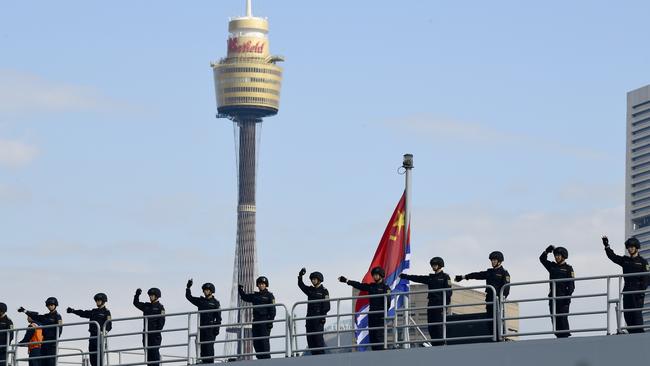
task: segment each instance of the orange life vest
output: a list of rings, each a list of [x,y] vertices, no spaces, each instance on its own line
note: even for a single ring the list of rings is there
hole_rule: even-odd
[[[42,342],[44,340],[42,330],[37,324],[33,323],[29,325],[34,328],[34,333],[30,339],[30,344],[28,346],[28,350],[31,351],[34,349],[40,349],[42,345],[42,343],[38,343],[32,344],[31,342]]]

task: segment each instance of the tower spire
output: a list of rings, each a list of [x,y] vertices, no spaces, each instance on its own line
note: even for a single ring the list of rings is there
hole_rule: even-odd
[[[252,17],[252,0],[247,0],[246,7],[246,16],[248,17]]]

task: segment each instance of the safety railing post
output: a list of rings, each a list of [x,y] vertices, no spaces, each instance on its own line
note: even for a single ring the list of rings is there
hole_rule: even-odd
[[[201,328],[200,319],[200,314],[197,314],[197,328],[195,339],[195,354],[197,359],[201,361],[200,342],[200,326]],[[192,336],[191,331],[191,320],[192,314],[187,314],[188,338],[187,355],[187,359],[188,365],[191,364],[191,352],[190,352]]]
[[[146,364],[148,365],[149,360],[148,358],[149,354],[148,350],[149,350],[148,340],[149,336],[148,325],[148,320],[145,316],[144,321],[144,332],[143,336],[144,358]]]
[[[394,297],[395,304],[393,320],[391,324],[391,332],[393,335],[393,347],[394,347],[398,344],[397,342],[399,341],[398,336],[398,330],[397,325],[398,317],[397,306],[399,303],[399,294]],[[393,299],[392,301],[391,299],[391,305],[392,303]]]
[[[498,321],[499,303],[495,288],[491,286],[488,286],[488,290],[491,291],[492,297],[492,315],[491,313],[492,319],[493,340],[495,343],[498,339],[499,322]]]
[[[403,335],[405,343],[404,346],[405,349],[409,349],[411,348],[410,337],[410,328],[408,327],[409,323],[410,313],[410,294],[408,293],[404,295],[403,296],[405,302],[405,306],[403,314],[404,328],[405,326]]]
[[[551,315],[552,319],[552,328],[553,334],[557,335],[557,318],[556,297],[556,282],[553,280],[551,280],[551,285],[552,289],[551,293],[552,297],[552,310]]]
[[[336,332],[337,344],[337,348],[340,348],[341,346],[340,331],[340,304],[341,300],[339,299],[337,299],[336,326]]]
[[[609,335],[611,334],[610,329],[611,322],[610,319],[610,292],[611,278],[607,277],[609,278],[606,278],[606,290],[607,294],[606,299],[606,325],[607,329],[606,334]]]
[[[446,292],[443,292],[442,300],[443,304],[442,325],[442,340],[443,344],[446,344],[447,338],[447,311],[448,307],[447,300]],[[433,340],[430,341],[433,342]]]
[[[617,334],[623,333],[622,332],[622,319],[623,297],[623,278],[619,276],[618,287],[618,304],[616,308],[617,315]]]
[[[404,348],[408,349],[411,347],[410,340],[410,328],[408,327],[410,315],[410,296],[408,292],[406,295],[402,295],[405,300],[405,308],[403,317],[404,319],[405,330],[404,335],[404,339],[406,342]]]
[[[103,341],[102,346],[102,353],[103,351],[102,360],[105,357],[106,366],[110,366],[110,357],[108,341],[108,337],[106,337],[106,327],[108,323],[112,321],[111,319],[108,319],[104,324],[102,327],[102,335]]]
[[[90,354],[89,357],[93,357],[94,356],[97,361],[98,366],[102,366],[104,365],[103,358],[104,353],[103,352],[103,340],[102,331],[101,327],[98,322],[94,322],[93,326],[95,327],[96,331],[96,335],[95,342],[97,346],[94,354]],[[90,360],[91,359],[86,360],[89,362]]]
[[[384,333],[384,349],[388,349],[388,327],[386,321],[388,317],[388,308],[390,305],[390,301],[389,296],[391,295],[384,295],[384,325],[383,329],[382,329]],[[368,326],[370,329],[370,322],[368,322]]]
[[[240,317],[239,317],[240,335],[238,341],[238,349],[236,353],[237,359],[244,359],[240,355],[247,352],[244,351],[244,341],[243,341],[245,334],[244,329],[244,325],[241,316],[241,310],[239,311]]]
[[[291,344],[292,329],[291,331],[292,316],[290,315],[287,307],[283,305],[285,312],[285,357],[290,358],[292,353]]]
[[[296,318],[295,314],[295,310],[298,304],[294,304],[292,308],[291,315],[292,317],[290,326],[292,330],[291,338],[292,340],[292,355],[297,357],[298,341],[296,321],[294,319]]]
[[[59,345],[59,341],[60,329],[58,326],[54,328],[55,332],[55,348],[54,361],[53,359],[54,366],[58,366]]]

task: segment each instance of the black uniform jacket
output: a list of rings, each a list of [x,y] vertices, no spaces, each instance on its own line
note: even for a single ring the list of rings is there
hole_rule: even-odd
[[[502,288],[507,284],[510,283],[510,276],[507,270],[506,270],[501,266],[494,268],[490,268],[485,271],[469,273],[464,277],[467,279],[486,280],[486,285],[489,285],[495,288],[497,296],[498,297]],[[503,290],[503,294],[506,299],[509,295],[510,287],[508,286]],[[488,297],[492,297],[492,291],[487,287],[485,291]]]
[[[575,274],[572,266],[565,263],[559,264],[547,260],[547,253],[543,252],[540,256],[539,259],[542,265],[546,268],[549,273],[549,279],[555,279],[574,278]],[[563,281],[561,282],[556,282],[556,296],[568,296],[572,295],[575,289],[575,281]],[[552,296],[553,283],[549,283],[549,292],[548,296]]]
[[[638,255],[636,257],[622,256],[617,256],[609,246],[605,248],[607,257],[613,262],[621,266],[624,274],[646,272],[650,272],[650,266],[645,258]],[[643,276],[624,277],[625,286],[623,291],[645,290],[649,283],[649,279],[647,275]]]
[[[24,312],[27,316],[31,317],[34,322],[39,325],[44,326],[62,324],[62,318],[56,310],[46,314],[41,315],[35,312],[30,311]],[[56,329],[58,328],[60,336],[64,327],[49,327],[42,330],[44,340],[56,340]],[[53,343],[49,343],[48,345],[53,345]]]
[[[350,280],[346,283],[356,289],[363,291],[366,291],[369,295],[386,294],[390,294],[390,288],[384,283],[374,283],[368,284]],[[385,303],[389,303],[391,301],[385,297],[378,296],[369,298],[370,311],[375,311],[384,310]],[[379,316],[384,314],[369,314],[372,315]]]
[[[411,281],[418,283],[426,284],[429,290],[434,290],[438,289],[451,288],[451,280],[448,274],[442,272],[436,273],[432,273],[428,275],[406,275],[405,278]],[[443,305],[443,293],[445,294],[446,300],[446,304],[449,305],[451,300],[452,291],[440,291],[438,292],[432,292],[428,293],[428,303],[430,306],[435,305]]]
[[[144,316],[155,315],[164,315],[165,311],[164,306],[158,301],[153,303],[149,302],[145,303],[139,301],[139,296],[135,295],[133,301],[133,305],[137,308],[142,311]],[[160,316],[158,317],[153,317],[145,319],[147,326],[148,331],[162,330],[165,324],[165,316]]]
[[[187,288],[185,294],[186,299],[198,308],[199,311],[208,310],[216,310],[220,309],[220,304],[218,300],[213,296],[210,298],[202,297],[193,297],[189,288]],[[203,326],[218,325],[222,323],[221,311],[212,311],[210,312],[200,314],[200,325]],[[213,328],[205,328],[207,329],[213,329],[215,334],[219,335],[219,327],[215,327]]]
[[[327,289],[322,285],[318,287],[310,286],[306,286],[303,282],[301,275],[298,279],[298,286],[302,291],[308,298],[308,300],[320,300],[329,299],[329,293]],[[324,301],[320,302],[309,303],[307,306],[307,317],[311,316],[326,315],[330,310],[330,301]]]
[[[111,314],[109,310],[104,307],[101,308],[97,308],[90,310],[73,310],[73,314],[77,315],[80,317],[88,319],[91,321],[96,321],[99,325],[102,330],[104,325],[107,321],[111,319]],[[89,331],[91,335],[96,335],[97,331],[96,326],[90,323],[89,327]],[[112,328],[112,323],[109,321],[105,328],[108,333]]]
[[[0,330],[6,330],[13,329],[13,323],[11,319],[5,314],[6,315],[1,318],[0,319]],[[7,341],[7,335],[9,338],[9,344],[13,339],[13,332],[2,332],[4,333],[0,333],[0,347],[6,347]]]
[[[274,304],[275,300],[274,295],[267,289],[249,294],[245,293],[243,289],[239,288],[239,292],[240,296],[243,301],[252,303],[254,305],[259,305]],[[264,321],[271,320],[275,319],[276,314],[276,310],[275,306],[267,306],[263,307],[255,307],[253,310],[253,321]],[[274,323],[268,323],[270,327]]]

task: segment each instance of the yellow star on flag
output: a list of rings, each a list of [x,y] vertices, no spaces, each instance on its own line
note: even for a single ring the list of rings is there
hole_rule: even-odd
[[[398,211],[398,216],[392,226],[397,227],[395,235],[390,235],[390,240],[393,241],[397,240],[397,237],[400,233],[405,224],[405,218],[404,211]]]

